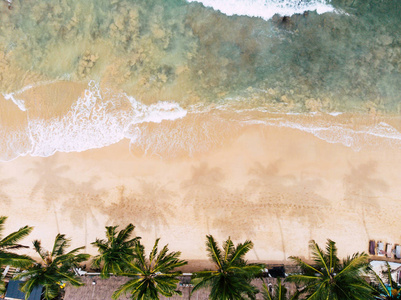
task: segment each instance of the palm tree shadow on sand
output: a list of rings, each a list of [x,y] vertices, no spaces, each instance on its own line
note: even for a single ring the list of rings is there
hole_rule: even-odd
[[[344,200],[347,204],[354,212],[358,212],[365,230],[366,236],[370,239],[369,231],[366,220],[367,217],[372,213],[376,214],[377,210],[381,208],[377,200],[381,197],[376,194],[379,192],[386,192],[389,188],[385,181],[375,176],[377,173],[377,162],[373,161],[368,162],[355,167],[349,163],[351,169],[349,174],[345,176],[343,181],[345,188]]]
[[[223,208],[222,203],[226,197],[227,192],[222,185],[225,178],[220,167],[210,168],[205,162],[201,162],[198,167],[192,166],[191,178],[181,183],[181,187],[185,192],[183,200],[183,206],[192,207],[194,211],[195,217],[198,221],[205,219],[208,232],[210,232],[211,221],[217,213],[221,212],[222,208]]]
[[[154,230],[157,236],[158,230],[164,227],[168,227],[168,219],[175,216],[174,215],[175,206],[173,200],[176,195],[174,193],[158,183],[141,181],[139,191],[129,192],[124,185],[119,188],[120,195],[118,202],[105,207],[104,208],[103,212],[109,216],[107,224],[125,226],[130,223],[133,223],[140,230],[147,232]]]
[[[254,178],[249,181],[247,188],[257,195],[257,201],[259,208],[258,213],[260,218],[265,218],[269,215],[271,220],[275,220],[279,229],[281,237],[281,249],[283,252],[283,258],[287,259],[285,240],[288,238],[282,224],[284,219],[294,220],[306,225],[309,229],[309,239],[314,239],[314,231],[318,223],[320,227],[325,223],[324,214],[330,210],[330,205],[328,200],[316,193],[315,189],[322,184],[319,180],[309,179],[306,175],[298,177],[291,175],[280,175],[280,167],[281,161],[278,160],[264,167],[261,163],[256,163],[254,167],[249,170],[249,174]]]
[[[266,214],[260,214],[260,205],[251,199],[253,195],[240,189],[228,189],[223,186],[225,177],[219,167],[212,168],[203,162],[197,167],[193,166],[192,171],[191,178],[180,185],[186,192],[184,198],[184,205],[192,207],[197,220],[205,220],[208,232],[210,233],[212,229],[220,231],[224,236],[228,235],[235,239],[246,238],[251,238],[256,232],[259,226],[266,223]]]
[[[35,178],[38,178],[29,196],[30,200],[34,201],[36,197],[40,196],[44,201],[46,208],[52,210],[55,216],[57,231],[60,232],[58,217],[56,206],[58,204],[61,195],[69,192],[69,187],[73,184],[71,180],[62,175],[70,169],[67,165],[59,165],[57,162],[57,154],[54,154],[53,156],[42,158],[34,162],[34,167],[26,171],[35,174]]]
[[[85,248],[87,244],[88,223],[90,222],[97,227],[98,223],[96,215],[104,210],[104,202],[103,198],[108,194],[104,189],[99,189],[95,188],[95,184],[100,180],[97,176],[94,176],[87,181],[78,183],[70,182],[70,188],[69,188],[71,195],[68,199],[63,202],[62,211],[69,214],[71,222],[75,227],[83,228],[85,231]]]

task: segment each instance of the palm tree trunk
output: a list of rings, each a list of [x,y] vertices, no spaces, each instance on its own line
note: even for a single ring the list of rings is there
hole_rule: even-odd
[[[59,225],[57,212],[54,204],[54,201],[51,201],[52,205],[52,207],[55,217],[56,225],[58,234],[59,232],[60,234],[60,230]]]
[[[284,257],[284,262],[287,258],[285,244],[284,235],[282,226],[281,221],[281,219],[279,215],[278,210],[276,210],[276,217],[278,222],[281,238],[282,249]]]
[[[369,235],[369,233],[367,227],[366,221],[365,208],[362,208],[362,222],[364,226],[365,232],[368,239],[370,238]]]

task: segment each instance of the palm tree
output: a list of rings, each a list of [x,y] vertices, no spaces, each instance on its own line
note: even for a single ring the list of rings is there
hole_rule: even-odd
[[[263,298],[265,300],[293,300],[298,299],[299,293],[298,291],[291,296],[287,296],[287,288],[282,283],[280,278],[279,277],[276,285],[275,285],[273,294],[269,289],[268,287],[264,282],[263,284],[263,288],[262,292]]]
[[[19,255],[11,252],[8,250],[17,250],[23,248],[29,248],[17,243],[30,234],[34,227],[24,226],[18,230],[8,235],[0,240],[0,266],[10,265],[15,267],[20,268],[26,267],[30,265],[34,262],[31,258],[25,255]],[[0,216],[0,238],[4,229],[4,224],[7,219],[5,216]]]
[[[299,284],[305,285],[300,291],[306,295],[306,299],[312,300],[327,299],[338,300],[336,299],[364,300],[373,299],[372,292],[372,288],[367,282],[364,277],[368,268],[368,255],[365,253],[359,253],[353,254],[350,258],[349,256],[341,263],[337,255],[337,249],[333,240],[328,240],[326,247],[326,251],[324,251],[312,240],[310,243],[310,248],[312,252],[312,256],[313,264],[309,264],[296,257],[289,257],[302,269],[302,274],[291,275],[285,280]]]
[[[11,252],[8,250],[16,250],[22,248],[29,248],[18,243],[19,241],[28,235],[32,231],[33,227],[24,226],[17,231],[10,234],[0,240],[0,272],[3,273],[3,266],[9,265],[20,268],[29,266],[34,262],[31,258],[25,255],[19,255]],[[3,279],[3,276],[1,276],[0,281],[0,295],[3,295],[6,291],[6,285]],[[0,216],[0,238],[4,229],[4,224],[7,219],[7,216]]]
[[[376,272],[371,269],[371,271],[375,277],[377,284],[375,294],[377,294],[380,299],[391,300],[401,299],[401,289],[397,284],[392,278],[391,273],[391,267],[387,261],[386,264],[386,271],[384,272],[387,276],[387,285]]]
[[[113,293],[112,299],[117,300],[122,293],[131,293],[131,299],[150,300],[158,300],[160,294],[167,297],[170,297],[175,294],[181,295],[181,292],[176,290],[179,279],[176,278],[182,273],[173,269],[184,265],[188,262],[178,259],[182,252],[172,252],[168,253],[169,250],[166,244],[158,254],[158,245],[159,239],[157,239],[151,252],[148,259],[145,258],[144,249],[140,242],[136,243],[134,250],[136,257],[136,259],[130,263],[131,271],[121,274],[122,275],[134,278],[123,285]]]
[[[136,237],[132,238],[130,237],[135,227],[134,225],[130,224],[119,232],[117,230],[118,226],[106,226],[106,235],[107,239],[105,240],[96,239],[96,241],[91,244],[98,248],[100,254],[94,257],[93,263],[92,263],[95,268],[101,268],[101,278],[109,278],[111,274],[119,274],[129,269],[130,263],[135,257],[134,249],[140,237]]]
[[[81,281],[75,274],[72,268],[78,266],[81,262],[85,261],[89,258],[89,254],[78,254],[84,247],[74,249],[66,253],[66,248],[70,247],[70,240],[66,238],[64,234],[58,234],[55,239],[54,245],[52,251],[50,252],[42,248],[41,242],[37,240],[33,241],[33,245],[35,250],[40,257],[42,261],[38,263],[36,263],[25,272],[21,273],[14,278],[17,279],[26,279],[25,283],[22,283],[20,288],[25,294],[26,299],[28,299],[30,294],[36,286],[42,285],[44,289],[42,296],[47,300],[56,298],[59,294],[64,283],[69,283],[74,286],[80,286],[84,284]]]
[[[194,279],[195,285],[192,292],[204,287],[211,287],[209,299],[217,300],[245,299],[246,294],[250,299],[254,299],[259,290],[251,284],[251,280],[262,270],[263,265],[259,264],[248,264],[244,259],[245,255],[253,248],[253,243],[248,240],[235,246],[229,237],[224,243],[222,251],[211,235],[207,235],[206,248],[210,259],[216,266],[216,271],[207,271],[197,272]]]

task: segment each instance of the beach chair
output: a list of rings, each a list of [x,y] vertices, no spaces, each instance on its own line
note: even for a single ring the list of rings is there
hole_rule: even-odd
[[[386,246],[386,254],[387,258],[391,258],[393,253],[392,252],[392,245],[391,243],[387,243]]]
[[[375,246],[376,244],[374,240],[370,240],[369,243],[369,253],[370,255],[374,255],[376,254],[375,250]]]
[[[384,248],[384,243],[380,241],[377,244],[377,255],[379,256],[383,256],[385,255]]]
[[[395,245],[394,253],[395,257],[395,258],[400,259],[401,257],[401,246],[399,245]]]

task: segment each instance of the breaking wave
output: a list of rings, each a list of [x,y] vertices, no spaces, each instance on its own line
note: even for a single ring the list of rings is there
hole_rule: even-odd
[[[307,114],[273,113],[263,107],[238,110],[232,102],[225,105],[194,105],[185,109],[175,102],[159,102],[148,106],[124,93],[116,93],[107,89],[102,89],[92,80],[79,98],[71,105],[67,112],[58,117],[43,118],[30,115],[29,105],[20,107],[22,102],[15,103],[19,108],[20,114],[26,114],[26,124],[19,122],[17,127],[8,127],[0,123],[0,160],[6,161],[27,155],[47,157],[57,152],[79,152],[95,148],[101,148],[118,142],[124,139],[129,139],[131,150],[138,150],[142,153],[164,157],[175,157],[207,152],[240,135],[243,129],[249,126],[270,126],[290,128],[311,134],[329,143],[338,143],[357,151],[367,146],[401,146],[401,134],[399,129],[391,125],[391,119],[374,122],[367,115],[353,116],[354,122],[349,122],[349,116],[340,112]],[[12,100],[21,98],[18,92],[14,92]]]
[[[324,0],[296,0],[298,1],[290,0],[188,0],[188,2],[199,2],[206,6],[210,7],[223,13],[230,16],[233,15],[244,15],[252,17],[260,17],[266,20],[270,19],[273,15],[278,14],[284,16],[290,16],[297,13],[302,13],[305,11],[315,11],[320,14],[328,12],[334,11],[334,8]]]
[[[176,103],[170,102],[161,102],[151,105],[146,105],[123,93],[119,94],[113,94],[108,90],[102,91],[96,83],[91,81],[83,96],[77,100],[63,117],[55,117],[50,119],[30,118],[27,110],[28,123],[27,128],[11,132],[0,127],[0,133],[3,141],[0,145],[0,160],[8,160],[28,154],[35,156],[49,156],[58,151],[63,152],[78,152],[94,148],[99,148],[116,143],[125,138],[134,139],[138,138],[132,132],[132,128],[139,124],[148,122],[157,123],[167,120],[173,120],[184,117],[187,112]]]

